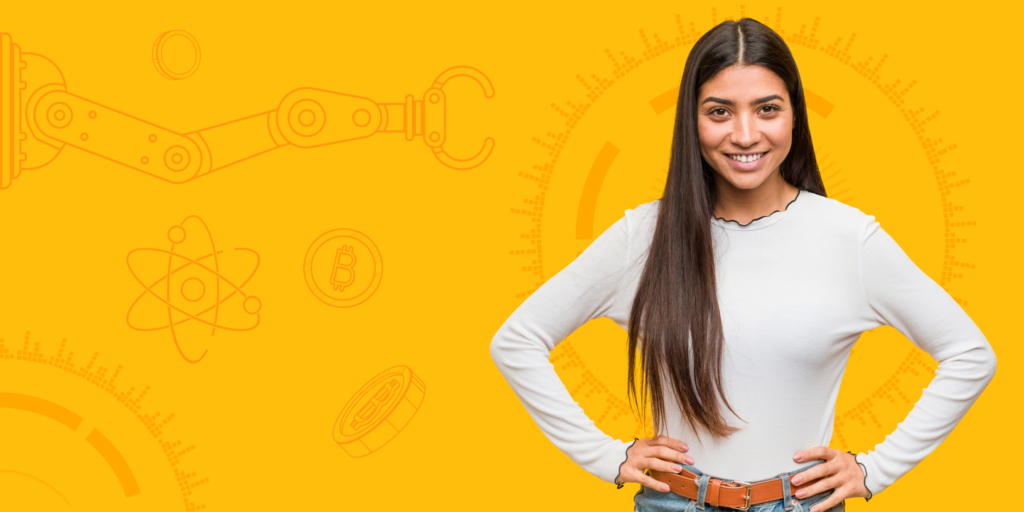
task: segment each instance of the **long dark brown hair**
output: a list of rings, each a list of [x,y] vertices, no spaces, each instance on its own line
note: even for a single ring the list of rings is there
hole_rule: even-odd
[[[752,18],[718,24],[699,39],[687,57],[680,86],[668,174],[647,259],[633,303],[628,327],[629,351],[628,385],[632,404],[636,402],[636,352],[639,345],[645,384],[639,409],[643,414],[649,392],[655,433],[661,433],[665,418],[663,381],[671,384],[684,419],[699,438],[701,428],[716,439],[723,439],[739,429],[728,424],[723,416],[723,405],[735,414],[722,389],[723,331],[717,296],[711,220],[717,197],[714,171],[701,155],[697,123],[698,93],[702,85],[723,69],[734,64],[763,66],[780,77],[788,89],[794,118],[791,149],[779,168],[783,179],[799,189],[826,196],[813,149],[802,84],[794,58],[781,36]]]

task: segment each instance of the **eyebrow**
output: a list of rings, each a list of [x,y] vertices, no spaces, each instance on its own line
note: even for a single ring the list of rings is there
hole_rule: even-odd
[[[709,97],[704,100],[700,103],[703,104],[709,102],[716,102],[724,104],[731,106],[735,105],[735,101],[714,97]],[[775,95],[770,95],[756,100],[750,103],[754,105],[766,102],[774,99],[783,100],[783,98],[777,94]]]

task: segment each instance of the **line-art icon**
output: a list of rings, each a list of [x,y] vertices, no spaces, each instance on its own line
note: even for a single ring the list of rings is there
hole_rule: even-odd
[[[395,438],[408,424],[421,406],[425,395],[425,385],[421,378],[415,374],[407,366],[399,365],[387,369],[375,376],[362,386],[348,401],[336,420],[333,429],[333,438],[351,457],[361,457],[374,452]]]
[[[441,72],[419,99],[408,93],[402,102],[380,103],[365,97],[308,87],[298,88],[285,95],[276,109],[191,132],[179,133],[68,92],[63,75],[54,63],[41,55],[21,52],[8,33],[0,33],[0,143],[0,189],[7,188],[22,170],[38,168],[52,161],[66,144],[172,183],[182,183],[286,145],[309,148],[366,138],[377,133],[403,134],[408,142],[420,136],[438,160],[447,167],[460,170],[476,168],[490,156],[495,140],[488,136],[477,154],[464,159],[449,155],[444,148],[447,135],[445,84],[455,77],[468,77],[478,82],[487,98],[494,97],[494,87],[484,73],[470,66],[453,66]]]
[[[365,301],[375,292],[381,282],[383,269],[380,251],[371,239],[361,232],[351,229],[341,228],[328,231],[319,236],[308,248],[304,259],[303,268],[305,281],[311,292],[319,299],[329,305],[337,307],[352,307]]]
[[[200,48],[198,42],[194,36],[188,32],[183,30],[170,30],[161,34],[155,42],[152,48],[152,59],[157,70],[163,77],[173,80],[178,80],[186,78],[195,73],[199,66],[201,57]],[[174,71],[166,62],[164,56],[164,50],[165,46],[169,41],[173,41],[176,38],[181,38],[188,41],[194,51],[194,59],[191,65],[187,70],[180,72]]]
[[[355,280],[355,265],[357,262],[354,246],[343,245],[342,248],[337,249],[335,257],[334,266],[331,277],[331,283],[335,291],[340,292],[344,291],[344,288],[353,284]],[[345,278],[340,278],[338,274],[343,274]]]
[[[217,329],[244,331],[254,329],[260,322],[261,301],[258,297],[246,294],[243,289],[256,272],[259,265],[259,256],[253,249],[237,248],[229,251],[217,250],[211,233],[205,222],[197,216],[189,215],[178,225],[172,226],[166,234],[171,246],[170,250],[154,248],[141,248],[130,251],[127,256],[128,269],[133,276],[145,289],[132,303],[127,312],[127,323],[131,328],[142,331],[169,329],[176,348],[183,359],[190,363],[197,363],[205,357],[207,349],[197,358],[190,358],[182,347],[183,338],[189,341],[200,340],[204,333],[213,336]],[[190,325],[193,332],[186,334],[181,331]]]

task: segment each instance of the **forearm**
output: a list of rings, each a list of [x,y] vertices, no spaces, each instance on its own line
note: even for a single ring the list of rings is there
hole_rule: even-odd
[[[548,359],[550,353],[523,341],[516,333],[513,327],[505,326],[498,332],[491,344],[492,359],[524,407],[547,438],[560,450],[582,468],[606,482],[613,483],[618,473],[619,464],[625,459],[625,452],[628,444],[613,438],[600,430],[571,396]]]
[[[865,486],[876,496],[919,463],[945,439],[968,410],[993,377],[996,365],[995,355],[987,343],[979,343],[972,348],[958,355],[940,362],[935,376],[905,420],[873,450],[858,455],[857,460],[863,464],[866,475]]]
[[[610,227],[576,259],[537,289],[501,326],[491,341],[490,352],[493,361],[524,407],[548,439],[559,449],[584,469],[607,482],[613,483],[618,473],[618,466],[625,458],[626,444],[603,433],[570,395],[549,360],[551,351],[568,336],[587,321],[606,315],[615,303],[620,292],[628,247],[628,232],[625,216]]]
[[[935,376],[905,420],[873,450],[856,458],[864,464],[867,474],[867,486],[873,494],[879,493],[911,469],[938,446],[967,412],[994,375],[996,367],[995,353],[979,328],[949,294],[916,266],[889,235],[870,217],[862,250],[866,313],[876,325],[891,325],[939,362]]]

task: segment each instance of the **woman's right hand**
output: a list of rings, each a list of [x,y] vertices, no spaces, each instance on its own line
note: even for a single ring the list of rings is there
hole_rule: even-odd
[[[682,442],[663,435],[636,440],[627,450],[627,460],[622,463],[615,484],[623,484],[629,482],[634,482],[662,492],[669,492],[669,486],[645,474],[646,468],[664,472],[679,473],[682,468],[678,463],[693,464],[693,459],[684,453],[688,451],[688,446]]]

